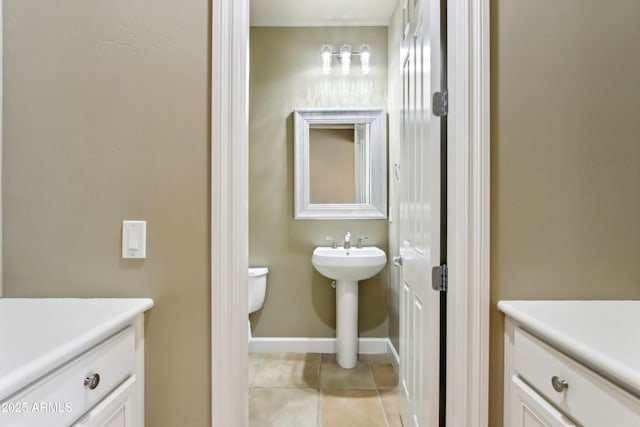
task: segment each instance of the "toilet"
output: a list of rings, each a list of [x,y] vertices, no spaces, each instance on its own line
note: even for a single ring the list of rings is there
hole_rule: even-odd
[[[266,283],[268,268],[266,267],[250,267],[248,270],[248,312],[249,314],[257,311],[261,309],[264,303],[266,292]],[[249,320],[248,331],[248,339],[251,340],[252,335],[250,322]]]

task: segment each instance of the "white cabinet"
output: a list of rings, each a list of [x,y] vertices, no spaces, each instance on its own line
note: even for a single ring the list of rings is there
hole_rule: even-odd
[[[45,425],[49,427],[66,427],[78,420],[77,426],[133,426],[134,407],[132,391],[136,381],[135,372],[135,332],[133,327],[129,326],[99,344],[77,356],[17,393],[11,396],[3,404],[7,409],[0,419],[2,426],[23,427]],[[22,410],[9,410],[20,407]]]
[[[511,406],[510,423],[505,423],[505,426],[520,427],[576,427],[575,424],[552,406],[543,398],[516,376],[513,375],[509,386],[510,390],[509,398],[511,402]]]
[[[4,353],[5,358],[11,362],[19,358],[11,355],[22,351],[25,361],[24,365],[14,362],[16,368],[0,379],[0,387],[10,383],[12,388],[0,396],[0,427],[140,427],[144,425],[144,318],[142,312],[148,304],[143,305],[121,315],[128,320],[107,324],[97,321],[93,324],[79,317],[69,316],[73,323],[65,321],[59,322],[68,325],[72,324],[77,335],[61,333],[62,338],[54,340],[47,336],[40,337],[43,342],[47,340],[56,345],[48,346],[53,350],[37,353],[29,341],[25,342],[23,348],[13,347],[14,353]],[[116,300],[104,302],[109,307],[101,313],[105,319],[112,319],[123,311]],[[89,307],[89,312],[95,313],[104,305],[99,301],[89,301],[96,307]],[[31,366],[42,366],[37,375],[28,376]],[[49,321],[52,330],[56,330],[56,317],[51,317]],[[15,379],[14,372],[23,372],[22,380]]]
[[[134,400],[133,391],[136,379],[134,375],[131,377],[106,397],[94,408],[85,415],[72,427],[131,427],[136,425],[134,421]]]
[[[640,427],[640,399],[594,371],[598,366],[587,367],[525,330],[514,319],[507,318],[505,337],[505,394],[504,427],[568,427],[573,426],[596,427],[608,426],[625,427]]]

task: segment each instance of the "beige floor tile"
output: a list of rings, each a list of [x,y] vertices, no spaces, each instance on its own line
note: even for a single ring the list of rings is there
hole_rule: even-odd
[[[386,354],[358,354],[358,362],[362,362],[370,364],[383,363],[391,363]],[[336,363],[336,353],[321,353],[321,363]]]
[[[334,363],[321,364],[320,375],[320,384],[321,388],[335,389],[340,388],[348,388],[352,389],[361,388],[375,388],[375,383],[368,364],[364,362],[358,362],[353,369],[345,369]]]
[[[318,416],[318,391],[310,389],[277,389],[255,388],[252,393],[249,405],[249,427],[316,427]]]
[[[249,385],[251,386],[255,380],[255,377],[258,369],[261,365],[261,363],[250,360],[249,359],[248,368],[248,377]]]
[[[321,356],[321,363],[336,363],[336,354],[334,353],[322,353]]]
[[[275,353],[271,354],[251,353],[249,357],[249,409],[250,427],[265,427],[269,426],[286,427],[361,427],[386,427],[388,422],[390,427],[401,427],[398,408],[398,392],[394,389],[397,379],[392,367],[385,355],[359,355],[358,363],[354,369],[346,370],[337,365],[334,354]],[[322,383],[322,391],[319,396],[317,388]],[[376,384],[381,389],[376,391]]]
[[[265,355],[262,353],[258,353],[250,352],[248,358],[250,363],[253,362],[258,364],[263,362]]]
[[[389,427],[402,427],[402,423],[400,418],[399,405],[399,389],[388,389],[386,390],[380,390],[379,392],[385,414]]]
[[[297,362],[289,363],[264,363],[257,367],[253,383],[254,387],[289,387],[312,388],[317,388],[319,383],[319,364],[315,363]]]
[[[371,365],[371,368],[375,383],[378,388],[393,388],[397,387],[398,383],[398,377],[394,369],[392,364],[388,363],[384,364],[377,364]]]
[[[275,363],[282,364],[280,363],[299,362],[305,362],[311,364],[316,364],[320,363],[320,353],[265,353],[263,363]]]
[[[374,354],[358,354],[358,359],[359,361],[363,361],[368,363],[376,357],[380,355]]]
[[[388,354],[373,354],[371,355],[366,355],[368,356],[368,360],[370,365],[382,364],[386,364],[391,363],[391,360]]]
[[[387,427],[379,396],[375,390],[358,390],[336,389],[322,390],[320,398],[320,414],[322,427]]]

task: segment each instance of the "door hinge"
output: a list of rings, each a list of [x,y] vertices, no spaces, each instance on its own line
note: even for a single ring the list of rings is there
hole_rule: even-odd
[[[448,290],[448,268],[446,264],[441,265],[433,267],[432,272],[432,289],[436,291],[445,292]]]
[[[446,89],[440,92],[436,92],[433,94],[432,109],[434,115],[439,117],[448,116],[448,91]]]

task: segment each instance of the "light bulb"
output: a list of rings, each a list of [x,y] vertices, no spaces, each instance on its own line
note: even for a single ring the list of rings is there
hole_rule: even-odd
[[[345,44],[340,47],[340,56],[342,67],[342,74],[349,74],[350,69],[351,57],[351,46],[346,44]]]
[[[370,56],[370,48],[368,45],[364,44],[360,47],[360,54],[361,70],[362,74],[368,74],[370,70],[369,62]]]
[[[331,72],[331,62],[332,50],[331,46],[327,45],[324,45],[321,50],[322,57],[323,61],[323,74],[330,74]]]

